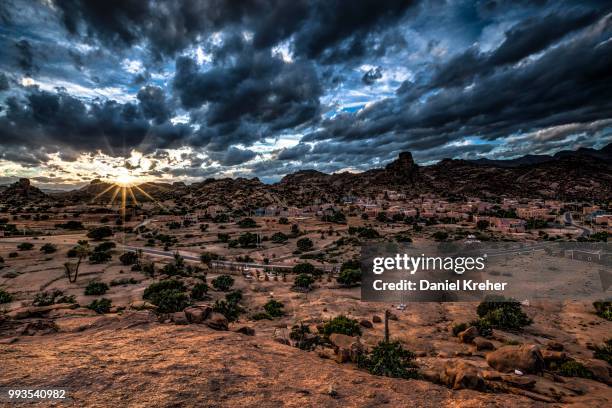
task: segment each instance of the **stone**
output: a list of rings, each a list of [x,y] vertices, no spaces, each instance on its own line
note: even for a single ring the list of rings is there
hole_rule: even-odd
[[[497,350],[487,354],[486,361],[490,366],[498,371],[507,373],[512,372],[517,369],[525,373],[541,373],[545,367],[545,363],[540,348],[536,345],[521,345],[519,346],[506,346],[502,347]]]
[[[254,336],[255,334],[255,329],[254,329],[251,327],[247,326],[243,326],[236,330],[236,332],[249,336]]]
[[[595,380],[612,386],[612,377],[610,376],[609,365],[605,361],[596,359],[580,360],[580,362],[585,366],[585,368],[591,371],[593,375],[593,379]]]
[[[360,355],[364,353],[364,349],[358,338],[342,334],[332,333],[329,338],[331,343],[334,345],[336,353],[336,361],[341,363],[349,361],[356,362]]]
[[[24,307],[13,310],[7,313],[6,316],[13,319],[23,319],[31,317],[39,317],[48,313],[55,310],[66,309],[74,309],[80,307],[75,303],[62,303],[46,306],[36,306]]]
[[[554,362],[558,363],[567,360],[567,355],[565,352],[548,350],[544,349],[546,350],[541,350],[542,355],[545,362],[548,363]]]
[[[142,300],[138,301],[135,301],[131,303],[130,302],[129,308],[136,310],[154,310],[158,307],[154,305],[149,302]]]
[[[493,343],[486,339],[482,337],[477,337],[473,339],[473,343],[476,347],[477,352],[478,351],[489,350],[494,350],[494,346]]]
[[[398,319],[397,315],[393,313],[389,313],[389,320],[395,321],[399,320]]]
[[[366,328],[373,328],[373,325],[371,321],[364,319],[362,320],[361,320],[359,324],[363,327]]]
[[[564,346],[561,343],[553,341],[549,341],[546,346],[546,347],[548,350],[557,351],[562,351],[564,350]]]
[[[19,340],[18,337],[10,337],[8,338],[0,339],[0,344],[12,344],[18,341]]]
[[[212,312],[205,321],[205,324],[209,327],[215,330],[228,330],[228,321],[225,316],[221,314],[216,312]]]
[[[208,317],[213,309],[208,306],[192,306],[185,309],[184,312],[188,321],[191,323],[199,324],[204,322]]]
[[[171,314],[171,321],[178,325],[187,325],[189,322],[187,318],[185,313],[182,311],[178,312],[176,312]]]
[[[450,360],[445,363],[444,370],[440,378],[443,383],[455,390],[464,389],[470,389],[482,391],[486,390],[486,383],[478,368],[464,361]]]
[[[372,322],[375,323],[382,323],[382,320],[380,316],[376,315],[375,314],[372,318]]]
[[[463,343],[469,344],[473,342],[473,341],[479,334],[478,330],[475,326],[470,326],[465,330],[459,333],[458,336],[459,340]]]
[[[527,377],[508,374],[503,374],[500,379],[505,383],[511,386],[524,389],[532,389],[535,387],[536,381],[535,379]]]

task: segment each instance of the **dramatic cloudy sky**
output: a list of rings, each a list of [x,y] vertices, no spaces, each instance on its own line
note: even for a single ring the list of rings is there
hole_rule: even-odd
[[[1,0],[0,5],[0,183],[27,176],[44,187],[78,185],[93,179],[130,175],[148,179],[196,181],[207,177],[246,176],[270,182],[298,169],[313,168],[323,171],[357,171],[385,164],[408,149],[419,163],[428,164],[444,158],[511,158],[519,155],[545,153],[582,146],[600,147],[612,141],[612,9],[610,1],[546,1],[246,0],[158,1],[136,0]]]

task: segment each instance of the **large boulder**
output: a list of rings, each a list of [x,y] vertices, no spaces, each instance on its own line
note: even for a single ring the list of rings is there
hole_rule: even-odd
[[[470,326],[465,330],[459,333],[458,337],[462,343],[470,344],[479,334],[478,330],[475,326]]]
[[[191,323],[197,323],[195,324],[203,323],[208,317],[212,311],[212,308],[208,306],[192,306],[185,309],[184,312],[188,321]]]
[[[456,390],[463,389],[470,389],[484,391],[486,388],[486,382],[478,368],[464,361],[458,360],[448,360],[445,365],[444,370],[440,377],[441,381],[448,386]]]
[[[376,315],[375,314],[372,318],[372,322],[375,323],[380,323],[382,322],[382,318],[380,316]]]
[[[185,313],[183,311],[179,311],[171,314],[171,321],[178,325],[187,325],[189,322],[187,318]]]
[[[364,353],[364,347],[360,342],[358,337],[349,336],[344,334],[332,333],[329,338],[334,347],[336,354],[336,362],[343,363],[349,361],[356,362],[360,355]]]
[[[602,360],[594,359],[590,359],[586,360],[580,361],[584,366],[587,369],[593,374],[593,379],[595,380],[612,386],[612,378],[610,374],[611,372],[608,363]]]
[[[21,319],[33,317],[40,317],[50,312],[51,311],[63,309],[74,309],[79,307],[79,305],[74,303],[61,303],[47,306],[32,306],[19,308],[11,311],[6,314],[7,318],[17,319]]]
[[[361,320],[359,324],[363,327],[366,328],[373,328],[373,325],[371,321],[364,319],[362,320]]]
[[[243,326],[236,330],[236,332],[249,336],[254,336],[255,334],[255,329],[249,326]]]
[[[215,330],[228,330],[228,321],[225,316],[221,314],[216,312],[212,312],[205,321],[205,324],[209,327]]]
[[[475,337],[472,342],[476,347],[477,352],[478,351],[489,350],[494,350],[494,346],[493,343],[486,339],[482,337]]]
[[[522,345],[518,346],[506,346],[502,347],[497,350],[487,354],[486,359],[489,366],[501,372],[513,372],[517,369],[525,373],[540,373],[545,367],[545,363],[540,348],[536,345]]]

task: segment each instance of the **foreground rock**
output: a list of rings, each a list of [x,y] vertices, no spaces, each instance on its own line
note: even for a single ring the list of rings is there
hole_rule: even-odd
[[[55,304],[47,306],[32,306],[19,308],[11,311],[6,314],[7,318],[18,319],[23,319],[33,317],[40,317],[50,312],[55,310],[66,309],[75,309],[79,307],[78,304],[72,303],[62,303],[60,304]]]
[[[342,334],[334,333],[329,336],[330,342],[335,346],[336,360],[337,362],[342,363],[350,361],[356,363],[360,355],[364,353],[364,348],[357,337],[350,336]]]
[[[538,346],[534,345],[523,345],[519,346],[506,346],[502,347],[497,350],[487,354],[486,358],[488,365],[500,372],[513,372],[517,369],[524,373],[540,373],[545,367],[544,359]]]

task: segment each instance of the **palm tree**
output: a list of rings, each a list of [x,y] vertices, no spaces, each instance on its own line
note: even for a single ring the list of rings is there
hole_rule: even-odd
[[[76,282],[78,275],[78,271],[83,258],[87,257],[90,253],[90,249],[89,245],[85,242],[80,242],[75,248],[76,256],[78,260],[75,265],[75,263],[66,262],[64,265],[65,270],[70,283]]]

